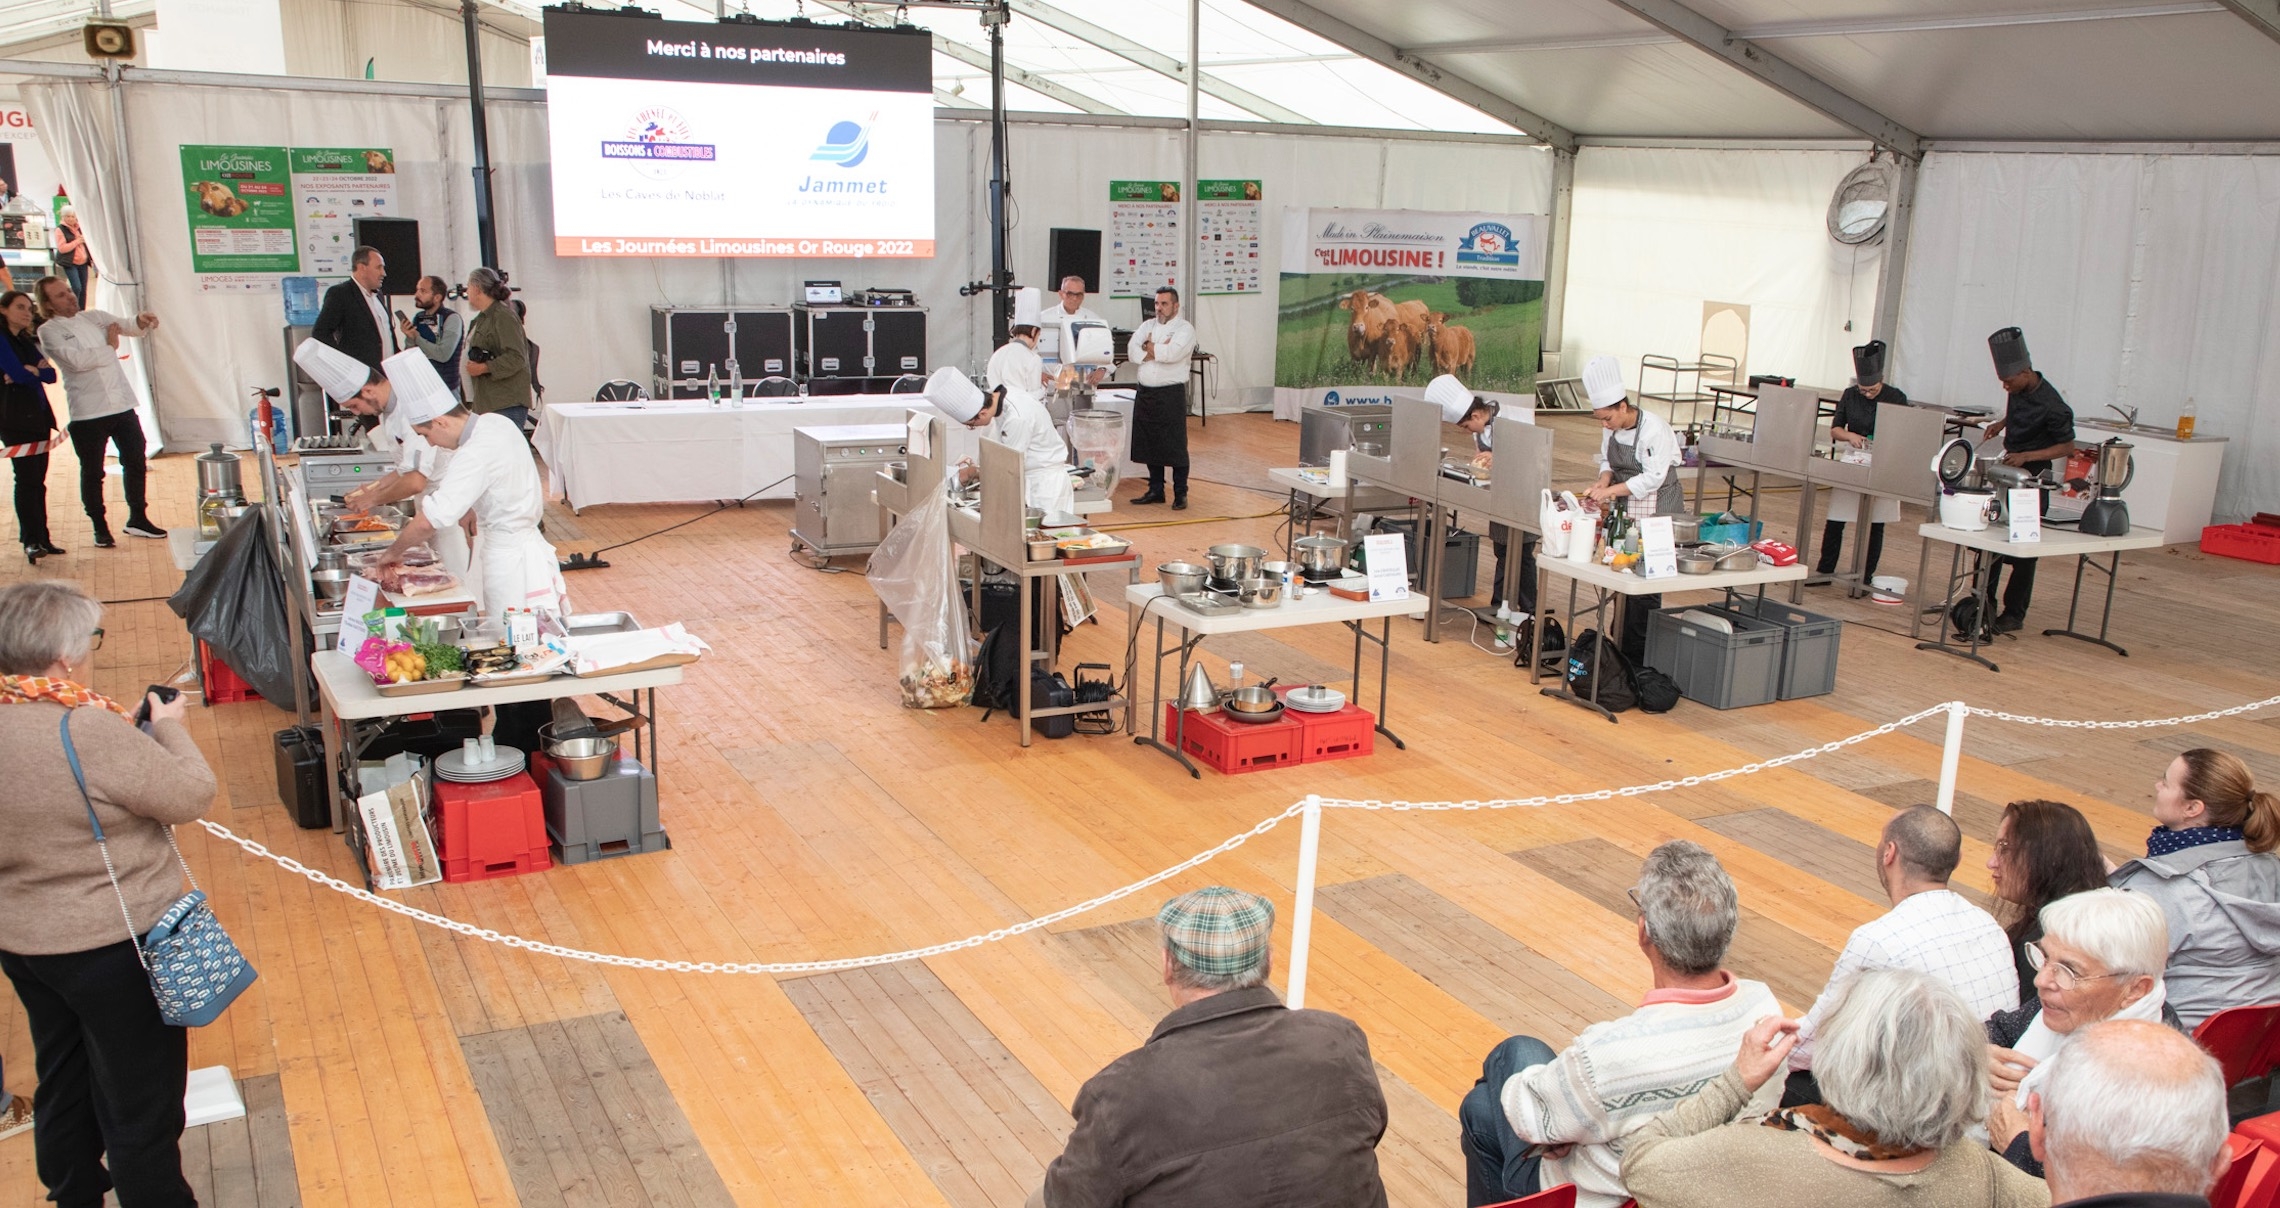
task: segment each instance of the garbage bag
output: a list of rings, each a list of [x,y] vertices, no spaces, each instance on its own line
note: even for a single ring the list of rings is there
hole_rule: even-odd
[[[203,641],[264,698],[286,712],[293,712],[295,676],[308,674],[300,658],[301,644],[283,594],[284,588],[263,510],[257,508],[231,527],[187,575],[181,588],[166,603],[187,624],[192,635]]]
[[[947,499],[938,495],[917,505],[878,545],[867,564],[866,577],[880,599],[904,627],[897,668],[905,706],[916,708],[946,708],[965,704],[974,685],[974,659],[965,606],[960,594],[954,549],[949,533]]]

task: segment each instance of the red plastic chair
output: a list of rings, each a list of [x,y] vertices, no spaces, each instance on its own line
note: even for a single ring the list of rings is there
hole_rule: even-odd
[[[2269,1143],[2255,1133],[2273,1131],[2267,1128],[2255,1131],[2236,1131],[2227,1138],[2227,1150],[2232,1162],[2226,1173],[2209,1192],[2211,1208],[2271,1208],[2280,1203],[2280,1157]]]
[[[1573,1183],[1558,1185],[1538,1192],[1532,1195],[1490,1206],[1488,1208],[1574,1208],[1577,1200],[1577,1189]]]
[[[2194,1039],[2220,1062],[2228,1086],[2263,1076],[2280,1064],[2280,1004],[2263,1004],[2226,1009],[2205,1019],[2194,1031]]]

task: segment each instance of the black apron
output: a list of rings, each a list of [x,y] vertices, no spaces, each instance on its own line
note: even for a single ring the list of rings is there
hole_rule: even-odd
[[[1130,460],[1143,465],[1184,468],[1189,465],[1187,442],[1185,383],[1161,387],[1141,385],[1136,388],[1130,447]]]

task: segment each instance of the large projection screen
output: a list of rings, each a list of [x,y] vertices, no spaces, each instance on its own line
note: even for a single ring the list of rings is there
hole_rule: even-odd
[[[931,257],[934,253],[934,146],[930,35],[920,30],[847,29],[806,25],[668,22],[651,16],[548,10],[544,13],[555,249],[562,256],[723,257]]]

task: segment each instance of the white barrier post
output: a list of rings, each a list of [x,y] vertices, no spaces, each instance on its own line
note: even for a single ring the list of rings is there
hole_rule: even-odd
[[[1942,812],[1952,815],[1959,770],[1965,720],[1969,712],[1968,706],[1961,700],[1948,702],[1948,715],[1936,804]]]
[[[1301,819],[1302,819],[1286,1000],[1288,1008],[1296,1010],[1304,1006],[1313,906],[1317,875],[1322,810],[1319,795],[1309,795]]]

